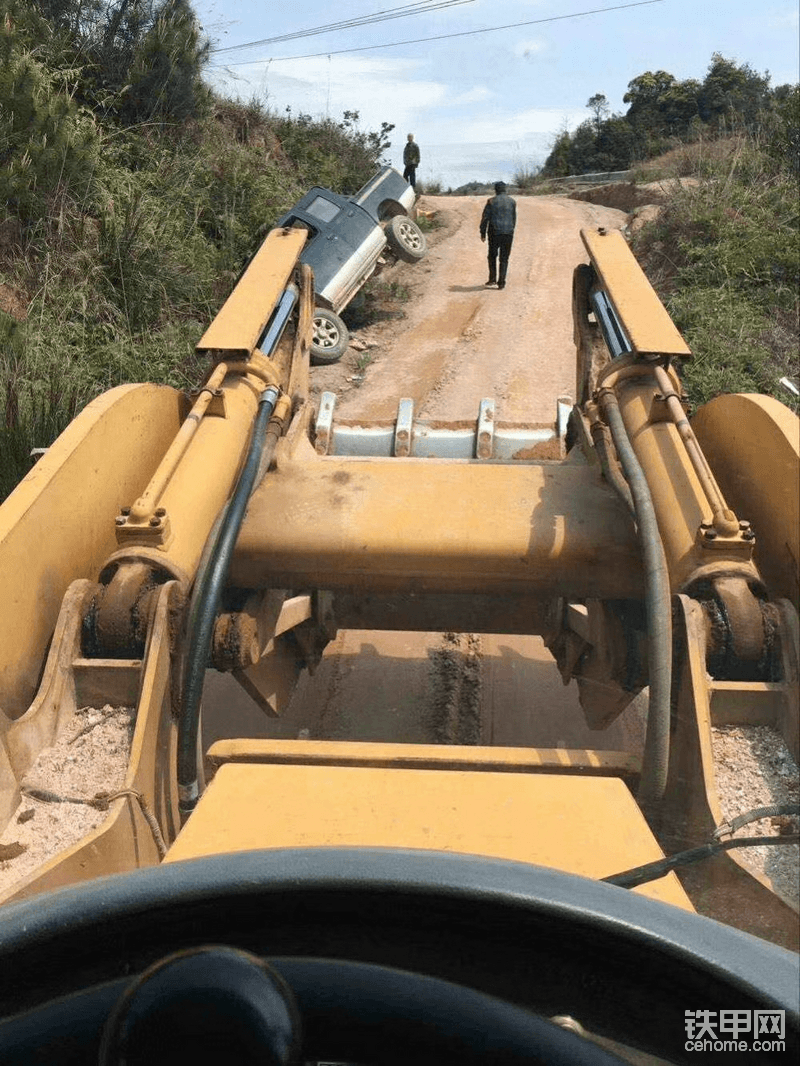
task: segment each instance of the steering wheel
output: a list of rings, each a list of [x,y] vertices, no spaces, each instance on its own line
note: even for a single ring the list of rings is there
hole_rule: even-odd
[[[169,864],[93,881],[3,908],[0,932],[0,1063],[172,1063],[205,1061],[210,1050],[222,1061],[290,1064],[322,1059],[361,1064],[541,1063],[601,1066],[628,1061],[624,1049],[634,1047],[672,1062],[698,1062],[698,1055],[685,1049],[685,1010],[785,1010],[785,1048],[779,1060],[798,1048],[798,959],[792,953],[706,919],[606,884],[519,863],[435,852],[335,848],[247,852]],[[589,1041],[547,1019],[568,1015],[593,1036]]]

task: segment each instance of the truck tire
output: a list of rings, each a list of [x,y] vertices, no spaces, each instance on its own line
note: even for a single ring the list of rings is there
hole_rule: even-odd
[[[392,252],[400,259],[409,263],[416,263],[424,257],[427,249],[425,236],[413,220],[405,215],[397,215],[390,219],[385,229],[387,243]]]
[[[323,365],[332,364],[338,361],[346,351],[349,343],[349,332],[343,320],[331,310],[318,307],[314,310],[312,340],[310,350],[310,360],[313,365]]]

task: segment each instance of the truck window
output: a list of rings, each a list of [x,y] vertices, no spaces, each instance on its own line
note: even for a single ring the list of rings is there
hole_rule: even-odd
[[[305,208],[306,212],[324,222],[331,222],[339,212],[339,206],[321,196],[317,196],[310,205]]]

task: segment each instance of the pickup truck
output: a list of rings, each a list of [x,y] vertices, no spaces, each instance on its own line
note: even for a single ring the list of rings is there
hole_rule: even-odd
[[[314,271],[316,300],[311,355],[312,364],[329,364],[338,361],[347,349],[349,338],[347,327],[339,316],[368,279],[384,265],[388,255],[413,264],[424,257],[426,250],[425,236],[409,215],[415,201],[415,192],[394,168],[387,166],[381,169],[353,196],[343,196],[323,187],[312,187],[295,206],[278,221],[278,226],[306,228],[309,236],[300,258]]]

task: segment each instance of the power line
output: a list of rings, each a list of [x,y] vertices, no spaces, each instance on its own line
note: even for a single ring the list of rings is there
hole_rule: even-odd
[[[537,19],[472,30],[415,39],[336,50],[327,50],[322,52],[291,56],[270,57],[270,63],[321,57],[396,47],[410,44],[423,43],[500,31],[511,28],[517,28],[578,18],[596,14],[646,6],[666,2],[666,0],[637,0],[635,2],[577,12],[565,15]],[[247,63],[229,64],[229,66],[241,66],[256,62],[251,60]]]
[[[228,53],[266,44],[274,44],[305,37],[354,28],[394,19],[431,12],[446,8],[475,2],[475,0],[417,0],[417,2],[370,14],[278,36],[212,50],[214,54]]]

